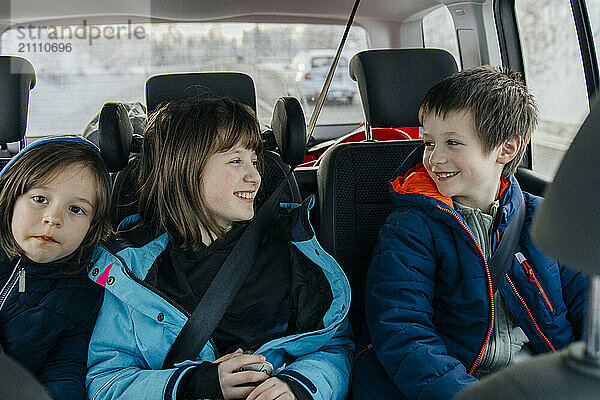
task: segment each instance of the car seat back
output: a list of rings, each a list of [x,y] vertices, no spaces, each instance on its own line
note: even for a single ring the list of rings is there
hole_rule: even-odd
[[[346,143],[334,146],[325,152],[317,173],[320,213],[320,240],[325,249],[336,258],[348,276],[353,293],[350,319],[356,335],[360,333],[364,318],[364,300],[366,275],[378,233],[391,209],[391,203],[388,192],[388,182],[393,178],[394,172],[409,154],[421,144],[421,140],[394,141]],[[362,51],[350,60],[350,75],[358,82],[367,128],[419,126],[418,108],[427,91],[436,83],[457,71],[456,62],[450,53],[436,49],[390,49]]]
[[[350,76],[358,83],[367,129],[372,127],[381,128],[414,127],[419,126],[417,110],[428,90],[435,84],[458,71],[457,65],[453,56],[445,50],[439,49],[431,49],[414,48],[410,49],[383,49],[362,51],[353,56],[349,65]]]
[[[250,106],[256,113],[256,99],[254,83],[249,75],[237,72],[197,72],[193,73],[184,73],[162,74],[150,77],[146,83],[146,101],[148,114],[155,111],[160,105],[175,100],[184,100],[190,98],[207,98],[230,97]]]
[[[34,69],[30,62],[23,58],[14,56],[0,56],[0,85],[3,94],[0,98],[0,168],[4,166],[11,158],[11,154],[8,150],[6,145],[9,143],[20,142],[20,148],[24,147],[24,140],[26,129],[29,100],[29,91],[35,86],[36,78]]]
[[[392,209],[388,191],[388,184],[398,166],[411,152],[421,144],[422,140],[399,140],[401,141],[344,143],[334,147],[325,153],[317,172],[317,179],[320,203],[320,240],[325,250],[331,254],[343,268],[350,282],[352,290],[352,303],[350,311],[350,319],[357,337],[364,318],[364,295],[366,274],[378,233],[386,218]]]

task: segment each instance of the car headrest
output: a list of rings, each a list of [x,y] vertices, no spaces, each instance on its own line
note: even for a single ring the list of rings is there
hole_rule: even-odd
[[[391,49],[362,51],[353,56],[349,65],[350,76],[353,80],[357,81],[366,120],[371,127],[392,127],[419,126],[418,117],[418,109],[428,90],[438,82],[458,71],[455,59],[449,52],[439,49],[418,49]]]
[[[256,97],[254,84],[252,78],[247,74],[236,72],[200,72],[198,73],[181,73],[156,75],[149,78],[146,83],[146,101],[148,114],[157,109],[159,105],[175,100],[184,100],[190,98],[208,98],[231,97],[236,99],[242,103],[249,105],[256,113]]]
[[[303,161],[306,150],[306,124],[304,114],[301,106],[298,100],[293,97],[280,97],[275,104],[271,125],[276,142],[283,162],[293,168],[298,165]]]
[[[116,102],[109,102],[103,105],[99,116],[98,129],[98,136],[101,155],[105,162],[109,172],[117,172],[127,166],[132,145],[133,135],[133,128],[129,118],[127,110],[123,104]]]
[[[35,86],[36,80],[34,68],[30,62],[23,58],[12,56],[0,56],[0,84],[3,94],[0,98],[0,143],[4,144],[22,141],[25,136],[29,99],[29,91]]]
[[[134,143],[136,141],[137,137],[143,135],[145,129],[147,116],[145,105],[138,101],[136,102],[127,102],[121,103],[125,108],[133,128]],[[82,136],[92,142],[99,146],[99,122],[100,112],[98,112],[86,126],[82,132]]]

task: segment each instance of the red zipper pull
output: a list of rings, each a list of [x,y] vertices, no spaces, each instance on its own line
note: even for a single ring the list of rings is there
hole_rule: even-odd
[[[529,266],[526,259],[522,253],[520,252],[519,252],[515,254],[515,256],[518,261],[523,267],[528,274],[531,282],[535,282],[535,279],[533,271]]]
[[[528,264],[527,260],[521,252],[519,252],[514,255],[526,271],[528,273],[530,282],[534,283],[537,287],[539,291],[544,299],[550,310],[553,311],[553,307],[550,302],[546,294],[541,285],[535,276],[532,268]]]

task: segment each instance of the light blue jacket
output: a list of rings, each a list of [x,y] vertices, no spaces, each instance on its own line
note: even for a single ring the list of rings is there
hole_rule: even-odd
[[[163,234],[139,248],[129,247],[113,252],[107,249],[99,250],[98,259],[89,276],[106,290],[104,300],[90,343],[86,384],[89,399],[158,399],[175,400],[179,382],[184,373],[204,361],[214,361],[216,356],[213,346],[208,341],[196,360],[188,360],[171,369],[160,369],[173,342],[188,319],[186,315],[143,281],[154,261],[167,246],[168,236]],[[354,348],[347,316],[351,295],[348,280],[336,261],[321,248],[307,222],[308,211],[315,200],[311,199],[300,207],[296,205],[287,207],[295,209],[285,217],[292,218],[291,241],[300,251],[321,268],[331,287],[333,300],[322,321],[324,328],[316,331],[282,337],[271,341],[258,348],[256,353],[264,355],[274,368],[273,374],[284,374],[300,383],[316,400],[344,399],[348,389]],[[139,222],[139,216],[131,216],[120,225],[125,228]]]

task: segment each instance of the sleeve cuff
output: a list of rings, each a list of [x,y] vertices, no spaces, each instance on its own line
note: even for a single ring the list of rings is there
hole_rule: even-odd
[[[176,399],[179,400],[192,400],[200,398],[207,399],[223,399],[223,395],[221,389],[218,374],[218,364],[210,362],[205,362],[192,369],[183,376],[179,382]]]
[[[167,383],[164,393],[164,400],[176,400],[175,394],[176,396],[177,389],[181,382],[182,378],[192,367],[188,366],[184,367],[179,367],[170,377]]]
[[[297,400],[313,400],[313,397],[309,393],[307,389],[294,379],[284,374],[280,374],[275,376],[285,382],[289,386]]]

